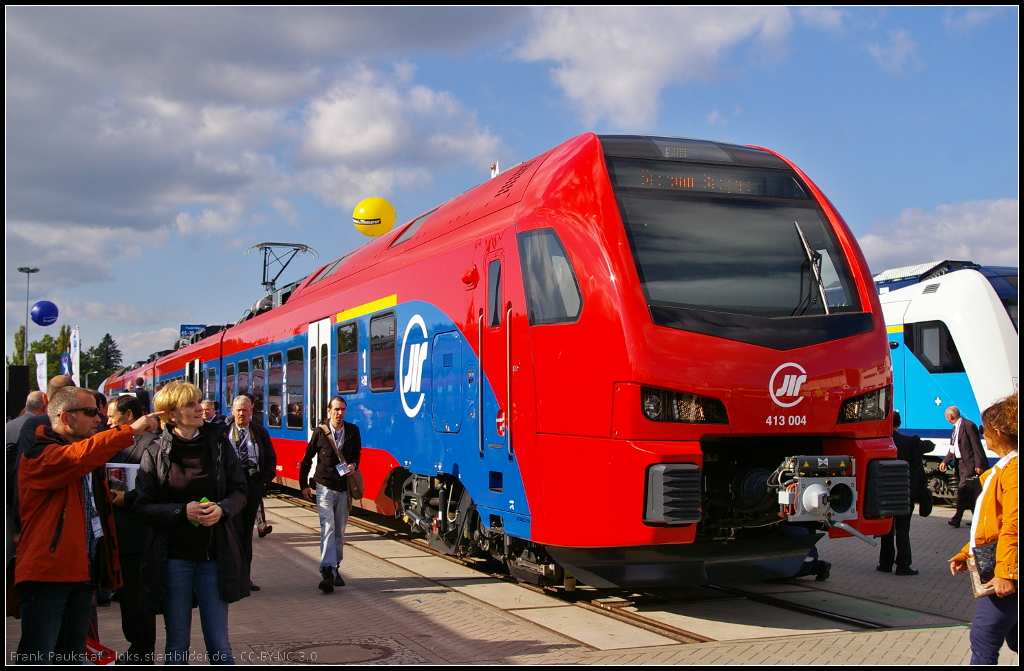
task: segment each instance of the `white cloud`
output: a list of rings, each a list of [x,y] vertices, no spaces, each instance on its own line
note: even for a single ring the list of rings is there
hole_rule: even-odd
[[[347,80],[340,82],[308,104],[305,119],[304,135],[299,152],[300,159],[312,164],[343,162],[347,165],[378,166],[394,162],[490,163],[500,149],[500,139],[478,125],[475,114],[448,92],[436,91],[422,85],[409,86],[410,68],[400,64],[394,77],[390,78],[364,68]]]
[[[796,11],[803,23],[814,28],[829,30],[835,30],[841,28],[846,14],[844,10],[832,7],[799,7]]]
[[[948,32],[969,30],[988,22],[992,19],[1003,15],[1006,11],[1002,8],[994,7],[987,8],[974,7],[964,10],[959,14],[952,8],[947,9],[942,21]]]
[[[369,170],[353,169],[342,165],[331,169],[309,171],[306,176],[308,189],[316,193],[326,202],[346,210],[352,210],[361,199],[373,196],[384,197],[390,196],[397,189],[413,191],[422,189],[431,184],[431,173],[425,168],[380,168]]]
[[[185,236],[196,235],[202,235],[206,237],[216,234],[230,233],[238,228],[239,224],[238,218],[215,210],[203,210],[199,215],[193,216],[186,213],[179,213],[176,218],[176,225],[180,233]]]
[[[917,44],[913,39],[908,31],[904,29],[890,31],[890,39],[888,45],[869,44],[867,48],[869,52],[884,69],[894,74],[908,74],[921,70],[922,64],[917,54]]]
[[[105,227],[92,227],[70,223],[56,224],[34,221],[9,221],[4,229],[9,259],[31,259],[31,264],[43,270],[32,278],[32,288],[43,291],[76,286],[80,284],[109,281],[115,277],[115,263],[122,264],[136,258],[149,249],[162,247],[167,242],[168,230],[144,231]],[[7,272],[8,286],[17,280],[16,262],[8,265]]]
[[[720,111],[716,106],[712,111],[705,119],[706,123],[710,125],[720,126],[724,126],[728,125],[729,121]]]
[[[66,321],[75,323],[87,321],[96,321],[119,324],[130,324],[147,325],[165,322],[169,319],[177,319],[186,320],[190,317],[188,310],[179,310],[155,312],[144,311],[135,306],[130,306],[119,303],[102,303],[89,301],[63,300],[61,308],[61,318]]]
[[[789,9],[751,6],[738,11],[734,8],[710,7],[589,7],[547,8],[536,11],[534,30],[518,51],[519,58],[528,61],[555,61],[560,64],[551,71],[553,79],[580,111],[586,125],[591,126],[604,119],[621,128],[634,129],[650,128],[658,119],[660,91],[670,84],[714,79],[727,52],[743,41],[754,39],[770,51],[780,49],[792,26]]]
[[[175,342],[180,334],[180,327],[169,327],[161,329],[112,336],[123,356],[123,363],[126,365],[139,360],[145,360],[151,354],[157,351],[173,348]]]
[[[1019,227],[1019,203],[1017,199],[1006,198],[997,200],[983,200],[941,205],[930,212],[917,208],[904,209],[893,221],[877,224],[859,240],[873,274],[886,269],[916,264],[938,259],[968,260],[987,265],[1018,265]]]

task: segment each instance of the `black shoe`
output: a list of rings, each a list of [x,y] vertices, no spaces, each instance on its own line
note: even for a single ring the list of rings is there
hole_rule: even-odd
[[[333,585],[336,587],[341,587],[345,586],[345,582],[336,569],[335,568],[334,574],[334,578]]]
[[[830,562],[824,561],[819,561],[815,578],[815,581],[822,582],[828,580],[830,576],[830,571],[832,566]]]
[[[892,573],[892,565],[888,565],[878,564],[876,567],[876,571],[888,573]]]
[[[957,519],[950,519],[947,523],[951,526],[955,528],[959,528],[961,524],[961,521]]]
[[[895,573],[896,575],[907,576],[914,576],[919,575],[920,571],[911,567],[901,568],[897,567]]]
[[[257,585],[251,582],[250,583],[250,591],[260,591],[261,588]]]
[[[332,569],[328,567],[321,568],[322,579],[317,587],[326,594],[332,593],[334,589],[334,578]]]
[[[258,537],[263,538],[272,533],[273,529],[272,525],[266,525],[258,529]]]

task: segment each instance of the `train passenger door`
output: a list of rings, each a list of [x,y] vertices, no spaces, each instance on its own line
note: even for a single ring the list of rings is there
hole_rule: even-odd
[[[312,323],[308,326],[306,371],[308,382],[307,411],[307,441],[311,438],[313,431],[325,416],[327,401],[331,396],[329,384],[330,356],[330,331],[331,321],[329,317]]]
[[[488,255],[485,259],[485,299],[478,313],[478,336],[480,340],[481,375],[480,394],[477,405],[480,410],[480,458],[484,458],[493,450],[501,450],[511,458],[508,435],[509,366],[507,308],[505,298],[505,255],[499,250]],[[488,391],[495,397],[496,403],[490,399]]]
[[[185,381],[194,385],[201,390],[203,389],[203,377],[201,365],[201,360],[197,358],[186,363],[185,372]]]

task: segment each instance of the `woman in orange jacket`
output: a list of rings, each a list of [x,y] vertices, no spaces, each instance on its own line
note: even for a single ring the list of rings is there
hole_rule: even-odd
[[[974,548],[996,542],[995,576],[985,585],[994,589],[996,594],[980,598],[970,634],[972,654],[971,664],[996,664],[1004,639],[1012,651],[1017,652],[1018,626],[1018,600],[1016,589],[1018,574],[1018,395],[1014,394],[996,403],[982,413],[984,435],[989,448],[1002,458],[996,465],[981,475],[983,490],[976,503],[971,530],[971,542],[949,561],[952,574],[966,572],[968,558],[974,554]]]

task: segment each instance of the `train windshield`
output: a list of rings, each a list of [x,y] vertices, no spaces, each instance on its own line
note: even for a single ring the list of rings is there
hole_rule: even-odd
[[[651,307],[659,306],[765,318],[816,316],[861,310],[847,264],[822,211],[791,171],[610,159],[609,168],[638,271]]]

